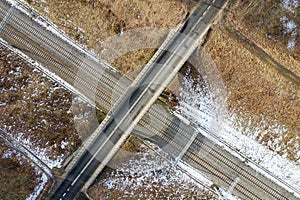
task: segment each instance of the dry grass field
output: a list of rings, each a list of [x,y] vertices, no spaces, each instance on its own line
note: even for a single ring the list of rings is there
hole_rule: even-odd
[[[32,7],[39,11],[42,15],[47,17],[68,35],[75,40],[93,50],[97,53],[99,52],[101,43],[108,39],[121,33],[121,30],[125,32],[132,29],[152,27],[159,28],[175,28],[183,19],[187,11],[187,5],[179,0],[148,0],[144,1],[140,0],[132,0],[128,1],[120,0],[98,0],[94,1],[90,0],[73,0],[69,1],[53,0],[38,1],[34,0],[26,0]],[[155,51],[155,49],[141,49],[124,55],[113,63],[119,69],[124,72],[127,72],[133,69],[134,65],[138,66],[143,65],[149,60]],[[161,41],[166,35],[161,35]]]
[[[13,149],[6,145],[2,139],[0,139],[0,180],[1,184],[0,193],[0,199],[4,200],[21,199],[25,199],[33,192],[35,187],[39,184],[38,177],[39,175],[36,174],[35,170],[28,160],[27,160],[19,153]]]
[[[233,112],[239,117],[241,121],[236,123],[244,124],[245,128],[258,127],[268,134],[258,134],[256,137],[257,141],[265,145],[270,149],[291,160],[298,161],[300,158],[299,152],[300,136],[300,131],[299,127],[300,121],[300,92],[299,77],[300,73],[299,46],[298,44],[292,49],[287,48],[287,42],[286,38],[279,36],[283,34],[283,30],[273,13],[282,14],[288,14],[278,2],[271,5],[271,1],[236,1],[231,6],[229,11],[223,21],[224,23],[213,28],[209,35],[205,45],[205,49],[212,57],[221,75],[228,93],[228,99],[227,106],[228,110]],[[267,38],[265,34],[278,35],[276,39]],[[258,24],[260,18],[263,18],[264,23],[260,26]],[[275,127],[283,127],[280,134]]]
[[[247,36],[251,40],[260,47],[282,65],[300,77],[300,36],[299,32],[300,16],[300,6],[296,7],[285,5],[283,0],[270,1],[272,0],[263,1],[256,0],[252,1],[248,0],[244,1],[238,0],[233,2],[227,17],[228,24],[234,27],[239,31]],[[291,44],[295,43],[295,45]]]
[[[63,88],[57,83],[49,79],[39,71],[5,47],[0,45],[0,72],[1,76],[0,83],[0,108],[1,114],[0,118],[1,126],[4,129],[21,143],[34,151],[38,157],[45,158],[44,162],[51,159],[54,163],[64,158],[72,152],[76,150],[81,143],[81,140],[94,129],[96,124],[93,118],[95,110],[84,102],[80,102],[74,95]]]
[[[120,33],[121,29],[127,30],[144,27],[150,27],[173,28],[181,21],[186,11],[186,6],[178,0],[165,1],[163,0],[145,0],[147,1],[135,0],[126,1],[120,0],[116,0],[112,1],[108,0],[97,0],[95,5],[93,0],[73,0],[69,1],[53,0],[38,1],[32,0],[27,0],[28,3],[39,11],[43,15],[47,17],[55,24],[73,38],[92,49],[96,49],[100,43],[113,36]]]
[[[281,154],[287,153],[288,157],[293,160],[298,160],[299,158],[294,156],[299,150],[297,146],[300,142],[299,131],[300,116],[299,87],[287,79],[269,64],[261,60],[244,46],[248,45],[240,43],[232,38],[230,34],[222,27],[213,30],[205,47],[214,60],[222,77],[229,95],[227,105],[229,110],[233,111],[243,118],[247,121],[251,119],[251,126],[260,126],[265,121],[265,125],[261,129],[268,130],[268,134],[257,138],[260,142],[267,145],[270,142],[274,142],[276,138],[280,140],[280,148],[276,150]],[[284,125],[287,129],[283,136],[275,134],[271,127],[278,125]]]

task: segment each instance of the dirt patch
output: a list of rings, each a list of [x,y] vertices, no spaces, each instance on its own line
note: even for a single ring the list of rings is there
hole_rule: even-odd
[[[4,130],[21,143],[29,148],[41,158],[46,158],[43,161],[47,163],[47,159],[51,160],[55,162],[64,158],[69,154],[77,149],[81,142],[81,140],[95,128],[95,120],[93,120],[95,110],[63,88],[57,83],[49,79],[39,71],[5,47],[0,45],[0,71],[1,75],[0,84],[0,110],[1,112],[0,121]]]
[[[18,152],[6,145],[2,139],[0,139],[0,180],[2,184],[0,191],[0,199],[6,200],[17,199],[25,199],[31,194],[32,194],[35,188],[39,183],[40,175],[37,175],[35,170],[33,166]]]

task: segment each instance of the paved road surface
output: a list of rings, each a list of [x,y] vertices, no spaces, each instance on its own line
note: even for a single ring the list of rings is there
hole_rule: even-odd
[[[114,151],[115,153],[132,131],[134,127],[170,82],[184,63],[189,57],[198,45],[199,38],[207,31],[209,25],[220,9],[210,5],[211,2],[201,5],[186,23],[180,31],[174,38],[166,49],[152,66],[144,73],[141,78],[133,82],[137,85],[132,85],[126,93],[108,115],[111,118],[103,128],[100,135],[85,154],[81,158],[62,183],[60,187],[55,191],[51,199],[73,199],[77,193],[97,168],[99,164],[103,168],[112,157],[109,152]],[[222,7],[223,1],[218,1],[213,4]]]
[[[0,37],[4,38],[16,47],[22,50],[27,54],[36,59],[71,83],[73,83],[78,71],[78,66],[82,67],[84,72],[80,75],[82,85],[75,86],[83,90],[84,94],[90,98],[94,89],[87,86],[95,84],[98,77],[103,83],[98,88],[96,101],[101,102],[108,111],[118,97],[111,98],[109,91],[117,89],[120,96],[129,83],[129,79],[122,84],[116,86],[116,83],[120,74],[111,72],[111,69],[103,64],[99,65],[100,62],[95,60],[53,35],[16,9],[11,9],[3,0],[0,4],[0,20],[4,18],[9,10],[11,10],[11,18],[0,33]],[[233,193],[247,199],[295,199],[292,195],[263,176],[257,173],[243,162],[231,155],[221,147],[213,143],[201,134],[196,132],[197,137],[182,158],[182,159],[195,167],[212,179],[216,183],[224,187],[230,187],[234,182],[237,186],[233,188]],[[172,156],[175,157],[185,150],[184,147],[195,134],[195,129],[180,122],[181,121],[167,113],[160,111],[161,107],[154,107],[150,109],[148,113],[154,121],[149,125],[146,118],[140,121],[140,128],[135,131],[142,130],[144,135],[147,133],[155,133],[154,137],[147,138],[160,146]],[[194,23],[196,18],[191,18],[183,29],[183,31],[189,31]],[[210,3],[208,2],[197,11],[201,14],[202,9],[206,10],[212,9],[217,7],[211,7],[207,9]],[[83,163],[89,161],[91,157],[90,152],[85,152]],[[91,169],[99,165],[95,159],[95,162],[90,164],[87,170]],[[87,176],[77,180],[80,184],[84,184],[87,179]],[[161,58],[160,63],[165,62],[167,52],[165,52],[165,58]],[[103,72],[103,70],[108,71],[105,75],[97,76]],[[76,165],[75,169],[85,167],[81,165]],[[203,18],[204,22],[209,23],[208,18]],[[177,52],[184,53],[183,48]],[[110,146],[102,152],[109,151]],[[96,142],[103,141],[100,137]],[[67,180],[64,184],[69,184]],[[204,16],[208,16],[206,12]]]

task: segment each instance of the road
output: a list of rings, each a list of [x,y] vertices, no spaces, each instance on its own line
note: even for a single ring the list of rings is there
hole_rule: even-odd
[[[54,73],[74,87],[87,98],[99,108],[105,111],[109,111],[126,89],[130,85],[132,81],[125,77],[114,69],[108,66],[100,60],[85,53],[75,48],[67,42],[56,36],[51,32],[32,20],[33,19],[16,9],[12,17],[7,23],[0,36],[13,46],[19,49],[32,58],[43,64],[47,69]],[[0,21],[5,17],[11,6],[4,1],[0,1]]]
[[[72,169],[60,186],[54,193],[51,199],[73,199],[76,195],[78,191],[80,191],[84,184],[96,170],[100,172],[118,150],[140,120],[150,107],[172,80],[182,66],[198,45],[199,38],[207,31],[208,26],[220,10],[209,3],[215,4],[217,7],[221,7],[225,1],[211,1],[206,4],[202,4],[185,24],[178,34],[177,33],[164,52],[158,57],[156,62],[146,71],[142,71],[142,75],[130,86],[125,95],[121,97],[121,101],[114,106],[108,115],[110,119],[100,132],[99,136],[96,140],[78,161],[76,166]],[[99,170],[99,165],[102,166]]]
[[[47,31],[34,22],[16,9],[12,17],[4,27],[0,35],[3,38],[32,57],[36,59],[71,83],[73,83],[76,77],[78,81],[78,66],[81,67],[79,79],[82,85],[75,85],[89,98],[93,99],[93,93],[95,88],[91,88],[90,85],[96,84],[98,77],[103,84],[97,85],[96,102],[102,103],[108,110],[124,92],[130,83],[130,80],[125,80],[124,83],[117,84],[119,74],[114,72],[104,64],[100,66],[101,62],[89,57]],[[216,183],[225,188],[229,186],[239,177],[237,185],[233,189],[233,193],[246,199],[258,199],[258,197],[265,199],[295,199],[292,195],[285,190],[247,166],[247,163],[242,162],[227,152],[221,147],[215,144],[201,134],[196,132],[197,137],[182,158],[184,160],[209,177]],[[173,157],[178,156],[183,150],[189,139],[192,138],[196,130],[182,123],[177,119],[166,112],[161,112],[161,107],[156,106],[152,106],[147,114],[154,120],[149,124],[147,117],[139,121],[140,128],[134,131],[142,130],[148,133],[155,133],[155,136],[146,138],[160,146]],[[86,168],[86,171],[93,171],[100,163],[98,159],[94,159],[90,162],[99,146],[95,146],[84,153],[82,159],[68,175],[77,177],[75,171]],[[209,16],[213,13],[211,10],[219,6],[207,8],[211,5],[207,2],[198,8],[196,15],[192,16],[180,32],[189,32],[194,25],[197,17],[208,10],[205,14],[205,18],[201,19],[206,23],[210,22]],[[61,186],[68,190],[66,186],[72,184],[76,180],[77,185],[73,184],[75,191],[79,191],[80,186],[86,182],[89,175],[73,179],[66,179]],[[175,51],[180,56],[174,56],[181,60],[185,51],[184,46],[176,51],[176,47],[181,43],[179,38],[169,48],[170,52]],[[103,146],[101,152],[103,158],[111,149],[118,138],[117,133],[109,140],[113,143],[107,143],[105,147]],[[10,6],[2,2],[0,4],[0,19],[4,18],[6,12],[10,11]],[[169,52],[164,52],[163,56],[158,60],[159,64],[165,64],[170,56]],[[107,138],[104,134],[100,135],[94,143],[101,145],[103,141]],[[108,125],[115,126],[120,120],[120,116],[116,119],[110,119]],[[118,95],[112,98],[110,97],[112,90],[117,90]],[[135,98],[142,92],[133,90],[131,92]],[[116,112],[111,116],[116,116],[125,112],[124,110],[120,113]],[[116,132],[125,132],[122,124],[122,129],[117,129]],[[191,40],[186,43],[187,47],[193,42]],[[90,163],[88,166],[80,163]],[[171,62],[178,62],[176,59]],[[162,82],[162,78],[157,80]],[[152,93],[148,91],[148,95]],[[214,150],[210,150],[212,146]]]

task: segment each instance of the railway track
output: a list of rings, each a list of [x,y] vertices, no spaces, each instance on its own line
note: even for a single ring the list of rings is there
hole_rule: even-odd
[[[39,48],[39,45],[36,45],[36,39],[42,38],[46,38],[44,42],[50,41],[46,35],[39,34],[37,31],[27,24],[23,23],[18,25],[26,34],[26,35],[22,33],[11,25],[11,23],[17,24],[19,23],[15,23],[20,19],[19,18],[15,19],[7,25],[4,30],[4,37],[11,37],[7,39],[16,40],[26,51],[30,53],[39,58],[38,60],[44,59],[43,63],[50,63],[53,65],[52,70],[57,72],[62,75],[64,79],[71,83],[75,80],[85,89],[84,93],[91,92],[86,95],[89,97],[93,96],[95,94],[98,98],[101,104],[105,103],[105,108],[110,110],[110,106],[116,101],[118,97],[112,100],[110,97],[110,91],[102,87],[102,85],[111,87],[108,89],[113,89],[116,84],[116,80],[107,78],[107,79],[103,81],[106,84],[101,84],[100,88],[95,91],[94,88],[91,88],[91,82],[90,77],[94,76],[91,71],[86,71],[87,78],[82,78],[82,76],[78,77],[78,71],[71,68],[66,68],[67,64],[63,63],[63,61],[57,60],[56,61],[53,57],[57,55],[54,53],[49,53],[43,49]],[[124,87],[119,87],[117,91],[114,91],[119,95],[121,95],[121,91],[124,92]],[[27,36],[30,32],[35,33],[35,37],[30,40]],[[149,112],[153,114],[160,112],[155,109],[151,109]],[[59,45],[55,45],[60,49],[61,49]],[[21,27],[26,27],[26,29]]]
[[[86,65],[82,64],[82,60],[72,54],[56,42],[56,39],[49,37],[49,31],[46,32],[26,23],[25,19],[14,14],[9,22],[3,31],[5,39],[17,41],[20,45],[22,50],[30,53],[40,61],[46,65],[47,63],[51,63],[51,70],[60,75],[71,84],[76,80],[77,85],[82,87],[81,91],[92,100],[94,95],[99,104],[104,104],[105,109],[109,110],[113,104],[117,101],[118,97],[126,90],[127,85],[115,84],[121,78],[117,77],[113,77],[107,73],[101,76],[102,83],[106,84],[97,85],[97,89],[93,88],[93,81],[91,81],[91,76],[95,82],[99,76],[94,77],[99,73],[95,70],[88,70],[91,68],[96,68],[90,65]],[[0,10],[3,14],[9,10],[9,6],[3,9],[3,4],[0,4]],[[152,115],[161,112],[156,109],[152,109],[149,111]],[[49,44],[44,48],[40,47],[40,43]],[[79,70],[77,65],[83,66],[83,69],[79,74]],[[115,96],[111,98],[112,91],[115,91]],[[61,56],[61,59],[55,59],[57,55]],[[130,82],[130,79],[123,81],[126,82]],[[65,64],[65,60],[69,60],[69,62]],[[74,62],[70,64],[70,60],[74,60]],[[52,49],[53,50],[49,53],[48,49]],[[64,57],[60,55],[67,55]],[[71,64],[72,67],[68,66]],[[16,25],[18,29],[15,28]]]
[[[39,60],[43,59],[44,61],[41,63],[48,63],[52,66],[47,66],[50,70],[56,72],[54,73],[60,74],[61,77],[72,85],[76,80],[77,87],[81,85],[82,89],[78,89],[89,98],[92,99],[96,96],[96,100],[100,102],[104,109],[109,109],[113,103],[110,97],[111,90],[110,90],[103,86],[107,84],[101,84],[102,88],[97,90],[92,87],[91,80],[87,78],[83,78],[82,73],[79,78],[76,71],[67,69],[65,64],[54,59],[52,55],[46,52],[41,51],[36,44],[31,41],[26,39],[22,34],[18,34],[15,29],[7,26],[3,32],[9,36],[11,40],[17,41],[21,50],[27,49],[33,57],[39,57]],[[7,40],[6,36],[3,38]]]
[[[183,157],[183,160],[188,163],[192,162],[193,163],[201,166],[212,173],[230,186],[234,181],[233,177],[228,176],[222,171],[215,168],[207,161],[213,159],[219,162],[224,164],[235,173],[236,173],[245,180],[248,180],[253,186],[258,188],[263,191],[271,198],[281,200],[288,200],[290,197],[286,196],[271,186],[261,181],[260,179],[243,168],[238,164],[237,160],[233,160],[225,156],[223,151],[220,152],[221,147],[216,148],[215,144],[204,142],[199,134]],[[174,147],[175,152],[180,152],[185,145],[181,137],[175,138],[173,134],[175,130],[179,134],[186,138],[190,138],[192,134],[188,134],[188,133],[172,123],[172,121],[159,113],[156,113],[157,120],[156,122],[158,127],[162,126],[167,122],[170,126],[170,131],[160,130],[162,131],[157,131],[157,129],[149,127],[145,128],[150,132],[155,130],[155,135],[161,139],[162,143],[170,145]],[[247,189],[247,187],[239,184],[238,183],[235,189],[250,199],[262,199],[259,195],[252,192]],[[210,159],[205,158],[200,154],[210,155]],[[157,140],[153,140],[152,142],[157,143]],[[163,121],[163,123],[158,123]],[[223,174],[222,176],[219,174]]]
[[[200,147],[201,150],[205,150],[208,153],[214,158],[220,161],[233,171],[240,175],[239,176],[239,177],[243,177],[244,179],[249,181],[256,186],[261,189],[272,197],[276,199],[284,200],[288,200],[288,197],[284,196],[281,192],[266,184],[259,179],[254,175],[253,175],[246,170],[244,169],[234,161],[231,159],[225,156],[223,152],[221,153],[214,148],[210,148],[212,147],[206,143],[202,143],[200,140],[196,139],[193,144],[194,145],[198,148]]]
[[[74,48],[70,45],[66,46],[61,40],[59,44],[57,38],[49,31],[42,27],[34,26],[35,21],[34,23],[33,19],[29,19],[25,20],[27,18],[14,14],[11,18],[9,22],[11,22],[19,28],[30,38],[34,41],[37,39],[39,39],[41,45],[43,44],[47,45],[45,49],[55,52],[57,57],[59,57],[64,60],[68,60],[71,65],[77,67],[77,68],[81,67],[83,71],[84,71],[88,74],[93,74],[96,78],[96,80],[100,80],[105,82],[109,82],[112,78],[112,73],[103,74],[104,70],[102,69],[107,69],[104,64],[100,63],[102,61],[96,62],[92,59],[88,59],[86,54],[79,52]],[[121,85],[117,87],[119,87],[122,89],[127,89]],[[28,23],[28,20],[32,20],[31,24]],[[96,67],[101,64],[103,67]],[[70,52],[70,46],[73,49]],[[17,10],[16,13],[21,12]],[[110,84],[114,84],[111,81]],[[120,89],[118,88],[112,88],[115,89]],[[28,16],[25,17],[29,18]],[[93,62],[95,63],[88,63]]]
[[[216,177],[217,177],[229,186],[230,185],[234,182],[234,179],[233,179],[220,170],[213,166],[208,162],[202,159],[198,159],[200,158],[195,153],[191,152],[188,151],[184,156],[183,158],[189,163],[193,163],[197,165],[198,167],[200,166],[206,170],[207,170]],[[252,192],[245,186],[241,184],[237,184],[235,188],[235,190],[236,190],[243,194],[247,199],[254,200],[261,200],[261,198],[257,195]]]
[[[116,74],[103,65],[99,66],[102,63],[98,63],[91,59],[87,58],[85,54],[78,52],[73,48],[70,52],[70,45],[59,42],[57,38],[48,31],[35,25],[36,22],[28,23],[28,19],[26,20],[17,13],[12,13],[9,20],[0,34],[2,36],[9,41],[16,41],[19,45],[20,50],[24,50],[42,63],[51,68],[51,70],[62,76],[67,82],[72,83],[76,82],[76,85],[82,93],[92,100],[95,95],[97,102],[108,111],[118,98],[126,89],[131,80],[125,78],[121,84],[117,84],[120,79],[120,74]],[[214,159],[221,163],[223,163],[230,169],[246,179],[250,180],[253,185],[264,190],[270,196],[276,199],[289,199],[275,189],[269,186],[245,170],[230,159],[215,149],[202,142],[198,136],[183,157],[183,160],[189,162],[208,170],[222,181],[228,185],[232,184],[234,181],[231,176],[225,174],[199,155],[195,149],[199,149],[203,150]],[[159,137],[166,144],[170,145],[174,151],[168,153],[175,155],[185,147],[186,138],[191,138],[192,134],[196,130],[184,124],[180,124],[179,120],[175,123],[174,117],[152,106],[148,113],[152,121],[149,122],[145,117],[138,124],[149,132],[154,133],[155,137]],[[250,199],[261,199],[258,195],[253,193],[242,184],[237,184],[235,189]],[[0,19],[4,18],[10,7],[0,2]],[[112,91],[116,95],[111,97]],[[104,84],[97,85],[99,81]],[[172,134],[176,131],[177,135]]]
[[[67,70],[63,70],[66,68],[64,66],[52,59],[53,58],[45,53],[41,55],[44,59],[48,61],[48,63],[52,63],[55,66],[59,65],[59,69],[57,66],[58,71],[62,74],[66,75],[61,77],[70,83],[72,83],[75,79],[77,82],[77,84],[84,88],[84,91],[80,90],[83,94],[87,96],[88,98],[93,99],[96,94],[96,96],[97,100],[102,103],[101,104],[104,109],[109,109],[111,105],[111,101],[110,94],[109,92],[101,92],[98,90],[95,91],[90,84],[92,82],[83,78],[83,76],[82,75],[80,79],[76,78],[77,76],[73,73]],[[25,40],[20,37],[17,36],[11,32],[7,31],[10,36],[21,44]],[[39,54],[40,51],[32,45],[28,46],[29,45],[26,45],[31,43],[26,43],[25,45],[31,50],[31,54]],[[101,91],[105,91],[104,89]]]
[[[8,40],[11,39],[17,40],[19,44],[23,44],[23,48],[28,52],[34,55],[32,56],[38,57],[37,60],[41,61],[41,58],[44,62],[42,63],[51,63],[54,67],[51,68],[57,73],[65,75],[64,79],[65,77],[71,83],[75,81],[79,85],[83,84],[92,91],[92,94],[99,92],[94,89],[90,86],[92,77],[95,83],[102,82],[101,87],[106,87],[106,93],[110,94],[113,91],[118,91],[119,94],[125,90],[125,86],[122,84],[117,85],[112,80],[117,78],[112,78],[110,74],[101,72],[97,71],[95,67],[88,66],[85,64],[86,58],[78,59],[79,56],[75,56],[65,49],[60,45],[54,42],[56,40],[48,37],[49,33],[45,33],[42,31],[40,31],[33,26],[29,25],[20,17],[16,17],[16,15],[13,15],[3,31],[4,38]],[[43,48],[35,45],[30,45],[37,42],[39,40],[38,44],[49,44]],[[111,99],[107,97],[99,100],[110,100],[108,104],[112,104]],[[85,79],[82,77],[78,78],[78,76],[83,74],[87,75]],[[16,32],[20,32],[20,29],[26,35],[22,34],[17,35]],[[1,13],[5,13],[3,8],[1,5]],[[51,50],[49,54],[44,52],[49,52],[49,48]],[[96,94],[96,96],[101,96],[101,94]],[[61,59],[52,59],[59,57]],[[67,59],[68,63],[64,63]],[[14,28],[17,26],[18,30]],[[71,63],[72,67],[66,67],[71,65]],[[109,105],[105,108],[107,108],[111,105]],[[11,25],[13,22],[13,26]]]
[[[203,159],[197,154],[192,151],[188,150],[184,155],[182,159],[183,160],[193,166],[193,163],[196,169],[205,169],[203,170],[208,171],[215,177],[216,177],[221,180],[229,186],[234,182],[233,178],[227,175],[222,171],[209,164],[209,162],[204,159]],[[173,158],[175,161],[176,154],[178,154],[184,147],[185,143],[173,137],[172,135],[162,131],[163,132],[157,132],[156,131],[155,136],[159,138],[159,140],[156,138],[150,139],[152,138],[146,138],[152,142],[158,144],[165,152],[174,156]],[[250,199],[261,199],[256,195],[245,187],[240,185],[236,188],[240,189],[238,191],[242,193],[242,194]],[[169,145],[168,149],[165,149],[164,146],[165,144]],[[157,142],[157,141],[160,141],[159,145]],[[149,128],[148,131],[152,131]]]

